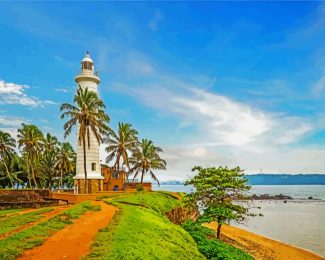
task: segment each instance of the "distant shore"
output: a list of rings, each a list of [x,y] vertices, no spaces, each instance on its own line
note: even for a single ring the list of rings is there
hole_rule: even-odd
[[[229,244],[244,250],[250,254],[256,259],[265,260],[270,259],[275,259],[298,260],[324,260],[325,258],[321,256],[307,250],[291,245],[278,241],[256,234],[234,226],[224,225],[222,228],[221,239]],[[214,222],[209,224],[204,225],[215,230],[216,228],[216,223]]]

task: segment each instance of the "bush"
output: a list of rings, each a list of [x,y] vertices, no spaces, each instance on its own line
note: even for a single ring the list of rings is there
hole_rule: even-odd
[[[190,233],[190,234],[196,242],[199,250],[207,259],[220,260],[243,260],[248,259],[246,260],[251,260],[254,258],[249,255],[243,251],[239,249],[232,246],[228,245],[217,239],[216,240],[216,235],[214,231],[208,228],[204,227],[197,223],[192,221],[186,221],[182,226],[186,231]]]
[[[144,191],[144,188],[142,184],[137,184],[136,186],[136,190],[139,192],[140,191]]]

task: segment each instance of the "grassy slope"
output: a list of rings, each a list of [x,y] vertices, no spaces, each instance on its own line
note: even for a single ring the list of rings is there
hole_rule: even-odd
[[[98,206],[92,206],[90,202],[86,201],[75,206],[69,209],[55,217],[52,218],[47,221],[31,227],[25,230],[8,237],[7,239],[0,240],[0,260],[14,259],[18,256],[25,250],[32,248],[41,244],[50,236],[55,232],[61,229],[66,225],[72,223],[71,219],[72,220],[78,218],[88,210],[99,210]]]
[[[0,210],[0,216],[6,215],[9,214],[18,212],[23,210],[27,210],[23,208],[21,209],[10,209]]]
[[[119,197],[112,200],[113,205],[117,206],[121,209],[117,215],[111,223],[97,235],[96,240],[93,245],[91,253],[86,259],[204,259],[198,250],[195,242],[187,232],[179,226],[172,223],[163,215],[179,203],[174,197],[167,193],[157,192],[145,193],[130,194]]]
[[[43,213],[52,211],[54,209],[48,208],[44,208],[33,212],[27,213],[20,215],[15,215],[0,221],[0,234],[3,234],[10,231],[14,230],[27,224],[38,220],[44,218],[44,216],[40,215]]]

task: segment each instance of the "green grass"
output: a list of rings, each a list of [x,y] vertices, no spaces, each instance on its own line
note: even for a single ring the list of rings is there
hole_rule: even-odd
[[[19,215],[14,215],[5,219],[1,220],[0,221],[0,235],[16,229],[21,227],[29,223],[34,222],[43,218],[42,213],[49,212],[53,210],[54,209],[48,208],[43,208],[41,209],[36,211],[23,214]]]
[[[162,214],[169,211],[175,207],[179,204],[179,201],[173,195],[168,192],[164,192],[158,191],[160,192],[139,192],[130,194],[123,196],[118,197],[112,200],[114,202],[112,203],[134,204],[151,209]]]
[[[204,227],[199,224],[192,221],[187,221],[182,225],[184,229],[188,231],[196,242],[198,246],[199,250],[207,259],[220,260],[253,260],[253,257],[241,250],[232,246],[228,245],[217,239],[216,240],[216,236],[215,231],[208,228]]]
[[[181,259],[205,259],[200,253],[194,241],[188,233],[181,227],[172,223],[165,217],[164,213],[168,211],[178,204],[178,201],[168,193],[162,192],[138,192],[140,193],[130,194],[113,199],[108,202],[119,207],[119,211],[107,228],[102,229],[97,235],[90,254],[84,259]]]
[[[10,209],[0,210],[0,216],[6,215],[8,214],[15,213],[26,209],[23,208],[21,209]]]
[[[1,260],[9,260],[14,259],[22,253],[23,251],[34,247],[40,245],[49,237],[54,233],[69,224],[71,224],[73,219],[77,219],[87,211],[90,210],[100,210],[100,206],[91,205],[91,202],[87,201],[86,202],[80,203],[58,215],[46,221],[17,233],[2,240],[0,240],[0,252]]]
[[[101,200],[105,199],[112,198],[116,197],[121,196],[121,193],[115,193],[117,194],[104,195],[96,197],[97,200]]]

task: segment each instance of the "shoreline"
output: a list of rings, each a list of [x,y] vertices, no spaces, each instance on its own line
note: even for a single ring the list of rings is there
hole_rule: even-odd
[[[241,228],[236,227],[227,225],[223,225],[221,232],[221,240],[225,242],[241,249],[252,255],[255,259],[266,260],[280,259],[293,260],[324,260],[325,258],[317,254],[306,249],[301,248],[297,246],[278,241],[264,236],[259,235]],[[208,223],[203,225],[207,227],[216,230],[216,222]]]

